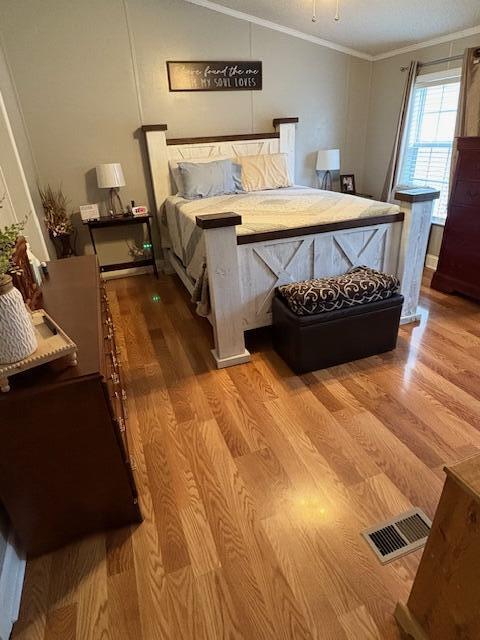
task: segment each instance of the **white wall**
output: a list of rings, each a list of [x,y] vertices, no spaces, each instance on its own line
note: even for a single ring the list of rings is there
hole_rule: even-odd
[[[297,158],[297,180],[306,184],[315,184],[314,159],[317,148],[340,147],[342,151],[342,170],[356,173],[358,188],[362,189],[363,169],[371,63],[179,0],[3,0],[0,4],[0,30],[7,58],[12,71],[40,182],[62,185],[74,208],[85,202],[97,202],[105,195],[97,190],[92,168],[99,162],[120,161],[124,168],[127,186],[121,191],[125,201],[145,202],[147,198],[145,171],[137,130],[141,124],[168,123],[170,137],[272,131],[272,117],[299,116]],[[247,59],[262,59],[264,67],[264,90],[257,92],[168,93],[165,60],[172,59]],[[103,246],[105,260],[125,259],[126,245],[111,242],[106,232]]]

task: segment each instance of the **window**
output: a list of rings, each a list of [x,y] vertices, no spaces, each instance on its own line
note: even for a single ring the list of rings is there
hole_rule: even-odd
[[[400,166],[399,184],[406,186],[429,186],[440,190],[440,199],[435,202],[434,217],[445,220],[447,211],[451,158],[460,89],[460,70],[452,70],[448,72],[443,72],[419,76],[414,89],[410,106],[405,137],[403,143],[402,158]]]

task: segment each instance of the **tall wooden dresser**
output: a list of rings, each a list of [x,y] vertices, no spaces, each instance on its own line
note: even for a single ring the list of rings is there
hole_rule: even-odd
[[[451,192],[447,216],[437,270],[432,279],[432,287],[445,292],[458,292],[480,300],[480,141],[480,137],[467,137],[458,139],[458,160]]]
[[[126,435],[125,397],[113,325],[109,310],[107,297],[100,280],[96,256],[84,256],[49,263],[49,277],[43,285],[43,307],[78,345],[78,367],[68,367],[60,360],[12,377],[11,392],[0,394],[0,502],[4,505],[21,544],[30,555],[35,556],[54,549],[78,537],[109,528],[140,522],[141,518]]]

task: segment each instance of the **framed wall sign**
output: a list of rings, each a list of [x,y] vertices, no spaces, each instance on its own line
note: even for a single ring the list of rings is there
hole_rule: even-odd
[[[187,91],[217,91],[240,90],[262,90],[262,61],[167,61],[169,88],[170,92]]]

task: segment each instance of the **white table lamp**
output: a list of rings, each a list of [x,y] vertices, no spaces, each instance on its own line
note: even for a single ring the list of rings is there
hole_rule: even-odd
[[[318,151],[317,155],[316,172],[323,171],[324,173],[321,185],[321,188],[327,190],[332,190],[332,179],[331,172],[340,170],[340,149],[324,149]]]
[[[96,166],[97,183],[99,188],[109,188],[109,200],[108,205],[111,215],[119,215],[124,213],[124,208],[119,193],[118,189],[126,184],[125,181],[122,168],[120,163],[109,163],[105,164],[101,164]],[[119,212],[117,204],[120,208]]]

